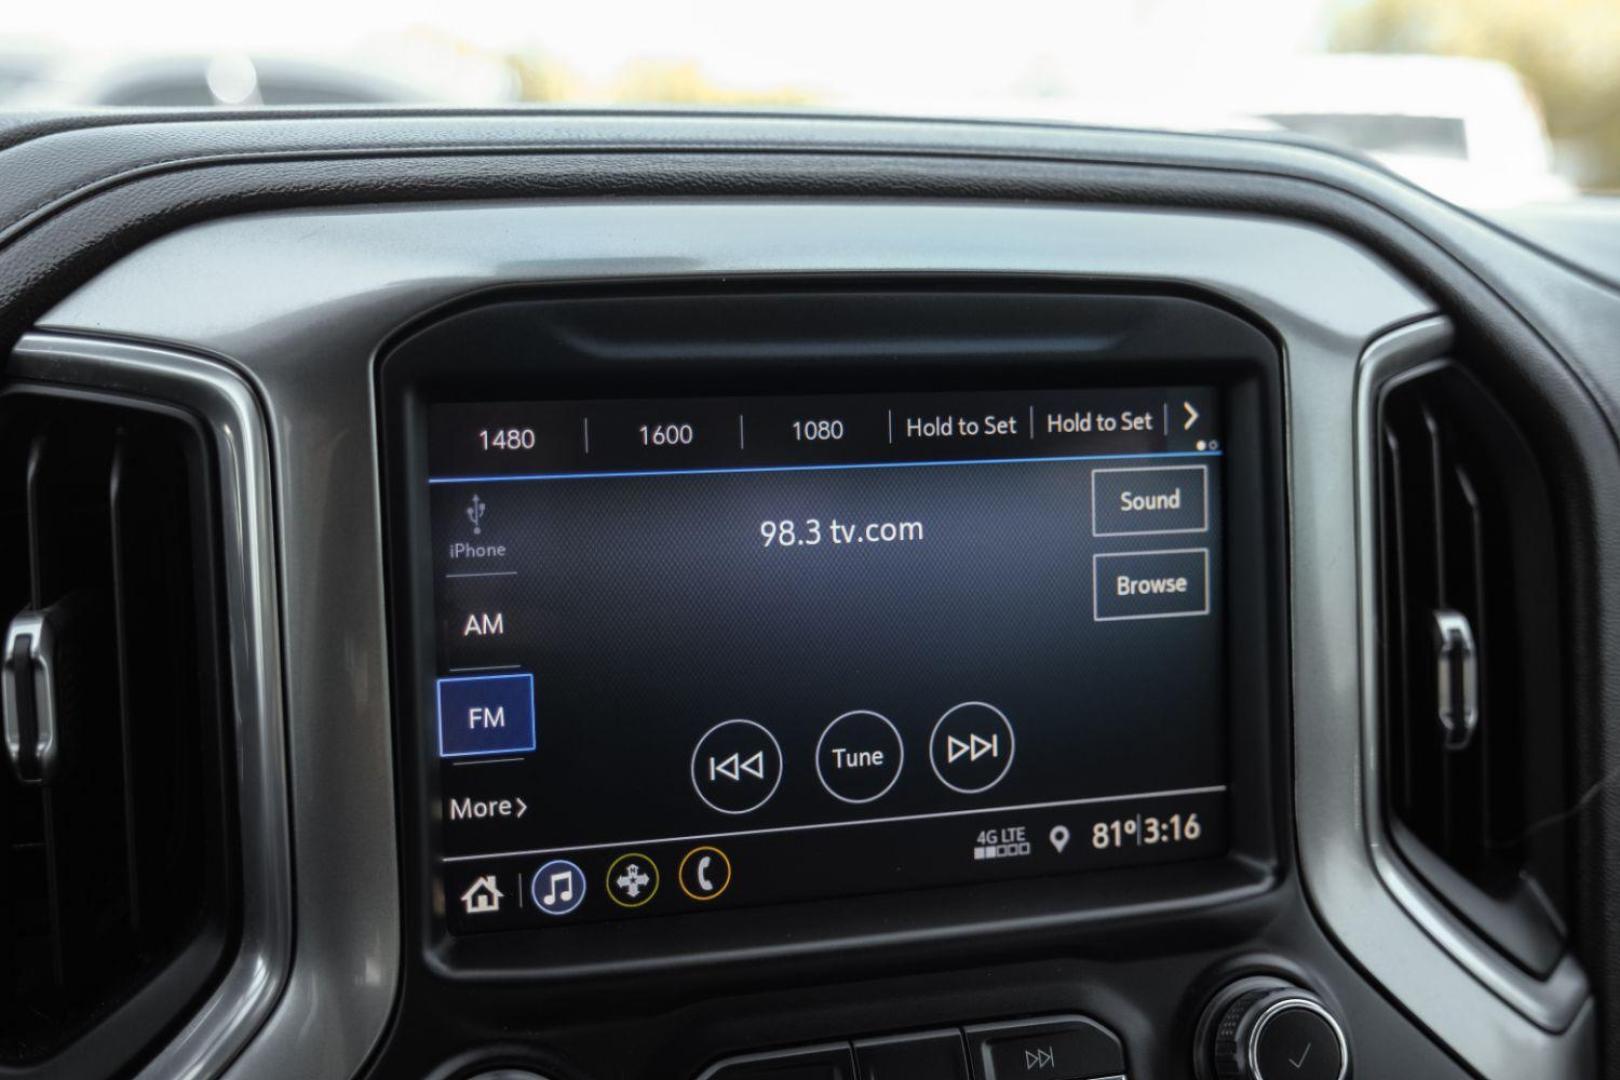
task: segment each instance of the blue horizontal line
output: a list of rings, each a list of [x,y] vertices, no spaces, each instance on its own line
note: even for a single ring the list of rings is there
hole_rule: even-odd
[[[844,471],[901,468],[914,468],[1142,459],[1220,457],[1223,450],[1077,455],[1038,457],[856,463],[620,471],[610,472],[579,472],[470,476],[429,477],[428,484],[493,483],[618,478],[630,478],[826,471]]]

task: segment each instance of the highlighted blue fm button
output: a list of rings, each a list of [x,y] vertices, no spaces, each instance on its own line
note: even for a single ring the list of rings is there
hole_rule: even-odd
[[[440,678],[437,687],[440,757],[448,758],[532,752],[536,746],[536,728],[534,698],[534,678],[532,674],[505,674],[499,675]]]

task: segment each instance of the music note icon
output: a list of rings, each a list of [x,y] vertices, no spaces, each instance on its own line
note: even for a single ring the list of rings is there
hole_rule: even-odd
[[[544,913],[555,916],[566,915],[576,910],[582,902],[586,889],[586,881],[583,873],[577,865],[567,859],[558,859],[548,862],[536,871],[531,881],[530,893],[536,906]]]
[[[567,871],[553,873],[549,876],[550,890],[542,900],[542,904],[549,907],[560,903],[565,904],[572,899],[573,892],[572,885],[573,877],[571,873]],[[559,896],[559,884],[561,888]]]

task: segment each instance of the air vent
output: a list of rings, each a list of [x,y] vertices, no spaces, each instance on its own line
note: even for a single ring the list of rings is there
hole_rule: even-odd
[[[1436,894],[1483,939],[1532,976],[1546,978],[1566,951],[1569,861],[1566,713],[1562,694],[1560,588],[1548,494],[1534,456],[1510,416],[1473,378],[1452,363],[1421,368],[1385,389],[1379,409],[1380,468],[1379,509],[1384,798],[1395,848]]]
[[[0,714],[5,736],[0,780],[0,1063],[25,1075],[93,1077],[134,1065],[178,1021],[217,975],[229,953],[236,878],[226,838],[234,834],[228,778],[215,521],[211,508],[209,459],[200,429],[187,415],[152,404],[14,385],[0,394],[0,615],[6,626],[0,665]]]

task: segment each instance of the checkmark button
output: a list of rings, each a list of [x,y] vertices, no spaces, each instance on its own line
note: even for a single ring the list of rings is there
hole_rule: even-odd
[[[1302,1003],[1297,1007],[1284,1006],[1267,1015],[1255,1032],[1254,1054],[1255,1074],[1265,1080],[1339,1080],[1343,1072],[1344,1060],[1339,1039],[1327,1019]]]

